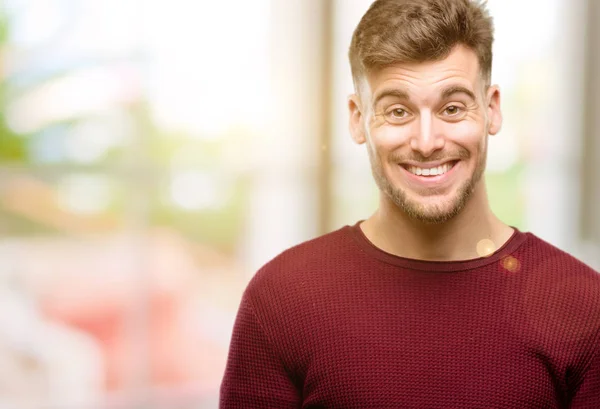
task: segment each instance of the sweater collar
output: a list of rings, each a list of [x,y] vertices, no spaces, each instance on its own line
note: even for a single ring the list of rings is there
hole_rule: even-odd
[[[360,227],[362,219],[352,226],[347,226],[344,228],[353,238],[365,253],[379,260],[390,264],[412,269],[419,270],[437,272],[455,272],[468,270],[477,268],[494,263],[499,263],[505,268],[511,268],[511,263],[515,263],[515,259],[510,255],[528,239],[528,233],[521,232],[520,230],[512,226],[514,230],[513,235],[504,244],[504,245],[489,256],[465,260],[447,261],[431,261],[407,258],[398,256],[384,251],[373,244],[365,235]]]

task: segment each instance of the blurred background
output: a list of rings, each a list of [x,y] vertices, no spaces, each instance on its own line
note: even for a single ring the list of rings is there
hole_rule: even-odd
[[[98,408],[193,409],[216,408],[230,335],[242,291],[258,267],[289,246],[368,217],[376,209],[377,195],[364,146],[353,145],[347,130],[346,98],[353,90],[346,55],[352,32],[371,0],[101,0],[0,0],[0,408]],[[503,89],[504,128],[490,145],[487,176],[492,207],[506,223],[534,233],[600,269],[600,167],[600,30],[600,2],[593,0],[488,0],[496,26],[493,79]]]

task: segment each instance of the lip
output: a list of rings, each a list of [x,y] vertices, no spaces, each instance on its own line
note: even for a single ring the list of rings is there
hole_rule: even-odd
[[[425,162],[427,163],[422,162],[406,161],[401,163],[400,165],[404,167],[412,166],[421,167],[419,168],[429,169],[433,168],[452,162],[458,162],[461,160],[457,159],[445,159],[447,160],[431,162]]]
[[[462,161],[457,161],[452,168],[444,174],[435,176],[427,176],[425,177],[416,175],[407,170],[404,166],[417,166],[423,168],[436,167],[449,162],[455,162],[446,160],[442,162],[420,163],[410,164],[412,163],[406,162],[399,166],[406,176],[409,182],[421,187],[441,187],[449,183],[454,176],[457,170],[462,165]]]

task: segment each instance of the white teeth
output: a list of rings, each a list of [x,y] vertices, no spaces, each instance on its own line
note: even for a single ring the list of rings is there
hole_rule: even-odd
[[[408,166],[408,170],[412,173],[419,176],[423,175],[426,176],[436,176],[444,174],[449,171],[452,167],[452,165],[448,163],[444,164],[435,168],[431,168],[427,169],[414,166]]]

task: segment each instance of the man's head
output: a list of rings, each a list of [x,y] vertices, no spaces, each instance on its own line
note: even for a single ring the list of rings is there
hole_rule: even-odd
[[[463,44],[476,53],[486,86],[490,84],[492,62],[493,22],[484,6],[473,0],[377,0],[371,6],[361,20],[354,32],[349,52],[349,56],[352,73],[355,84],[370,71],[377,70],[393,64],[402,63],[417,63],[440,60],[449,55],[452,49],[458,44]]]
[[[470,0],[377,0],[366,13],[355,31],[349,53],[356,92],[349,100],[351,133],[356,143],[367,143],[374,178],[385,197],[411,218],[430,223],[443,223],[460,213],[479,184],[485,168],[488,134],[496,134],[501,127],[500,98],[498,87],[489,87],[491,72],[493,32],[492,22],[483,6]]]

